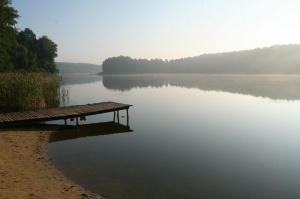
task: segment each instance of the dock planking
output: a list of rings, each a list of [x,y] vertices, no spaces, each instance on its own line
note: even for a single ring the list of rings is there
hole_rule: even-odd
[[[115,119],[115,114],[117,111],[117,116],[120,110],[127,110],[127,126],[128,124],[128,110],[132,105],[125,104],[113,102],[102,102],[98,103],[83,105],[79,105],[69,106],[57,108],[51,108],[35,110],[18,112],[4,113],[0,114],[0,126],[8,126],[29,123],[43,122],[63,119],[65,120],[65,124],[67,124],[67,119],[72,118],[76,118],[76,123],[78,126],[78,118],[82,116],[87,116],[106,113],[114,112],[114,121]],[[119,117],[118,120],[119,122]]]

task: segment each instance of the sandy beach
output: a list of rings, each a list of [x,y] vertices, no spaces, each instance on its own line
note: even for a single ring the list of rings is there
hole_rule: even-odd
[[[35,199],[37,198],[41,199],[66,198],[97,198],[101,199],[106,198],[93,193],[92,193],[69,180],[60,172],[56,168],[52,166],[46,152],[46,148],[51,130],[45,130],[44,128],[38,129],[26,129],[0,129],[0,199],[25,198]]]

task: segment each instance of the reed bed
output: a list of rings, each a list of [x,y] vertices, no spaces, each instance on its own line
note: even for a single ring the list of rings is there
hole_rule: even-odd
[[[60,80],[59,76],[55,74],[37,73],[33,73],[15,72],[13,73],[0,73],[0,112],[7,112],[16,111],[31,110],[52,107],[59,107],[62,93],[61,91]],[[64,95],[66,92],[64,90]]]

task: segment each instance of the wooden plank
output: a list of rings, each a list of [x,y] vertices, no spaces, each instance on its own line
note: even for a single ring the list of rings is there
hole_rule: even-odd
[[[10,115],[6,115],[6,119],[9,121],[13,121],[13,119]]]
[[[4,115],[0,118],[3,118],[3,121],[9,121],[8,117],[5,115]]]
[[[10,114],[10,118],[11,117],[13,121],[21,120],[24,118],[20,116],[22,115],[15,113],[12,114]]]

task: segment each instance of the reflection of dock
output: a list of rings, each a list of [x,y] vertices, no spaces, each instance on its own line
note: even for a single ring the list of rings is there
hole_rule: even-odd
[[[131,105],[124,104],[112,102],[103,102],[101,103],[90,104],[84,105],[79,105],[57,108],[52,108],[44,109],[29,111],[16,112],[6,113],[0,114],[0,126],[6,126],[22,124],[30,123],[43,122],[64,119],[65,121],[65,126],[67,123],[67,119],[76,118],[76,123],[78,126],[78,118],[85,119],[85,116],[100,114],[111,112],[114,112],[114,121],[117,112],[117,119],[119,124],[119,110],[126,110],[127,114],[127,126],[129,122],[128,110]]]
[[[121,133],[133,132],[133,130],[131,130],[129,126],[122,125],[114,122],[103,122],[105,123],[101,123],[91,124],[81,125],[80,128],[76,128],[72,127],[66,128],[63,130],[55,131],[50,134],[49,143],[79,138],[86,137],[114,134]]]

